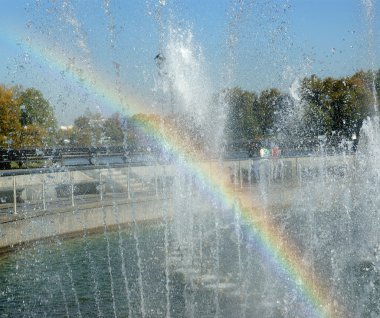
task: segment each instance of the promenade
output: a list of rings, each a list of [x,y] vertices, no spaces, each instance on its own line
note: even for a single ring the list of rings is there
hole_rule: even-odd
[[[96,167],[89,169],[58,171],[45,170],[15,171],[4,173],[0,178],[0,250],[6,251],[24,243],[57,236],[65,236],[80,235],[84,232],[101,231],[105,228],[114,228],[134,222],[161,221],[165,215],[172,215],[174,207],[172,198],[178,194],[174,183],[178,173],[176,165],[145,164],[140,166]],[[353,156],[320,157],[275,158],[254,160],[249,159],[222,161],[205,161],[196,164],[204,174],[222,186],[233,198],[247,209],[252,209],[265,207],[270,210],[291,204],[298,187],[307,179],[322,173],[329,174],[346,174],[354,158]],[[192,192],[181,194],[191,200]],[[196,180],[192,186],[196,187]]]

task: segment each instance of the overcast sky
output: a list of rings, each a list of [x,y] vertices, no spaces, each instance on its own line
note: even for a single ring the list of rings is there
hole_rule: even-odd
[[[39,88],[56,108],[58,120],[62,123],[69,123],[86,109],[98,108],[111,114],[116,108],[107,104],[107,95],[102,101],[104,90],[97,89],[97,79],[122,87],[122,93],[131,97],[134,104],[139,105],[134,111],[151,111],[157,111],[154,77],[158,74],[154,58],[167,45],[169,29],[179,29],[185,34],[192,33],[192,48],[203,56],[201,67],[214,91],[231,84],[247,89],[256,91],[275,86],[285,91],[298,78],[315,73],[320,76],[343,76],[351,74],[360,69],[378,68],[380,64],[379,49],[380,8],[372,0],[258,0],[254,1],[200,0],[167,1],[77,0],[1,1],[0,20],[0,83],[7,85],[15,84]],[[232,72],[227,85],[224,76],[227,68]],[[79,72],[85,77],[89,74],[97,74],[92,78],[81,80]],[[367,9],[374,14],[368,20]],[[74,68],[77,76],[68,74]]]

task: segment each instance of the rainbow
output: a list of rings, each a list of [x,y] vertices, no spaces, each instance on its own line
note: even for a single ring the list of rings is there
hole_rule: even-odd
[[[183,168],[197,176],[197,180],[204,191],[218,202],[222,207],[232,209],[237,213],[241,223],[250,229],[250,242],[266,261],[266,265],[271,267],[274,272],[293,290],[297,291],[298,296],[308,308],[308,317],[349,317],[338,304],[332,303],[334,300],[326,285],[319,278],[312,275],[310,265],[305,263],[296,246],[282,233],[280,229],[266,214],[264,208],[252,208],[252,199],[249,192],[237,192],[229,179],[229,174],[224,168],[222,163],[208,164],[202,163],[202,154],[195,152],[189,152],[189,146],[187,142],[179,138],[180,133],[173,132],[173,127],[164,127],[154,123],[144,123],[144,129],[147,134],[156,136],[161,135],[160,140],[161,145],[176,156],[177,161]]]
[[[327,287],[320,278],[311,275],[310,268],[301,257],[296,246],[284,235],[276,224],[265,215],[264,209],[252,208],[251,198],[247,192],[235,192],[228,175],[217,163],[205,166],[202,162],[202,154],[196,151],[189,151],[188,140],[182,140],[179,133],[173,133],[173,127],[166,126],[159,122],[151,122],[141,121],[140,125],[142,130],[148,135],[158,140],[162,148],[173,156],[181,167],[197,177],[198,182],[203,189],[223,206],[229,208],[233,207],[243,225],[250,228],[250,244],[259,252],[266,263],[282,279],[283,283],[288,285],[296,292],[298,301],[302,302],[308,313],[307,317],[348,317],[343,308],[336,304]],[[67,68],[68,59],[62,50],[46,50],[42,44],[37,42],[23,44],[24,49],[31,54],[42,63],[47,64],[49,69],[65,74],[65,80],[70,80],[73,84],[78,83],[90,93],[99,98],[115,111],[122,112],[125,116],[144,111],[149,108],[133,96],[126,96],[123,90],[119,91],[115,90],[115,84],[93,70],[86,72],[78,71],[87,67]]]

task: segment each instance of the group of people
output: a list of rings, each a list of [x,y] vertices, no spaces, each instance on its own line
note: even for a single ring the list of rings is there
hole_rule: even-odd
[[[267,158],[271,157],[276,158],[281,156],[281,149],[278,147],[274,147],[270,149],[268,148],[263,147],[259,149],[259,154],[261,158]]]

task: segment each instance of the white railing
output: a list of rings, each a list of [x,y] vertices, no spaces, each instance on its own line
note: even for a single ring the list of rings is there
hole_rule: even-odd
[[[142,165],[126,165],[114,167],[99,166],[46,169],[11,170],[0,173],[0,216],[41,212],[59,208],[75,207],[87,203],[92,203],[116,198],[129,200],[138,197],[158,196],[163,192],[162,188],[169,183],[166,181],[175,177],[175,166],[156,162],[146,163]],[[254,159],[239,159],[223,161],[226,169],[230,175],[234,188],[242,188],[249,183],[270,180],[277,182],[282,180],[297,179],[301,182],[303,177],[310,177],[322,169],[335,168],[346,166],[351,162],[352,156],[346,156],[344,161],[341,156],[329,157],[305,157],[269,158],[260,160]],[[202,163],[213,163],[218,164],[217,160],[210,160]]]

